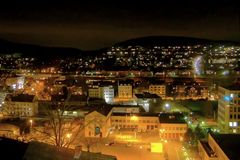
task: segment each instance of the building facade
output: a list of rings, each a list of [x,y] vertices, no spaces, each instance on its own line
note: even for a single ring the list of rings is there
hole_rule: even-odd
[[[162,84],[161,85],[159,84],[151,84],[153,85],[149,85],[149,93],[153,94],[157,94],[159,96],[163,99],[165,99],[166,95],[166,86]]]
[[[34,116],[38,114],[38,103],[36,97],[32,95],[21,94],[19,95],[7,95],[7,97],[5,99],[3,113],[5,115],[21,117],[29,117]]]
[[[198,141],[198,150],[201,160],[238,160],[239,158],[240,139],[240,135],[238,134],[209,134],[207,140],[204,140]]]
[[[110,117],[112,113],[112,108],[103,108],[98,111],[94,111],[90,112],[86,115],[84,120],[85,128],[85,137],[106,137],[110,134],[111,126],[111,122]]]
[[[139,114],[120,113],[113,113],[111,117],[111,122],[112,128],[119,129],[133,129],[138,132],[157,131],[158,131],[159,119],[157,115],[155,113],[154,115],[148,114],[147,115]]]
[[[218,103],[218,124],[222,133],[240,133],[240,89],[240,85],[231,85],[233,86],[225,87],[219,87],[218,92],[218,98],[219,96]]]
[[[188,126],[184,119],[182,114],[178,113],[161,113],[159,116],[159,122],[160,120],[159,129],[159,134],[161,139],[168,140],[176,140],[183,141],[183,139],[187,131]]]
[[[129,99],[133,97],[133,92],[132,85],[130,84],[119,84],[118,87],[118,98],[123,99]]]
[[[100,94],[100,98],[104,99],[106,103],[109,103],[113,101],[114,97],[114,90],[113,86],[101,86],[100,88],[99,86]]]
[[[90,98],[100,98],[104,99],[106,103],[109,103],[113,101],[114,97],[114,90],[113,86],[94,86],[88,89],[88,94]]]
[[[94,86],[90,88],[88,88],[88,96],[91,98],[100,98],[100,91],[98,86]]]

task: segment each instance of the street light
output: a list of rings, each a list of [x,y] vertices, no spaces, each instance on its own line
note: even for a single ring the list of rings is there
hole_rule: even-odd
[[[67,133],[66,136],[69,140],[70,139],[72,135],[71,133]]]
[[[30,124],[30,132],[32,132],[32,130],[33,120],[31,119],[29,120]]]
[[[138,120],[138,117],[134,115],[132,117],[131,115],[131,120],[136,121]]]
[[[170,107],[171,108],[169,103],[166,103],[165,105],[165,109],[169,111],[170,111]]]
[[[32,129],[33,120],[31,119],[29,120],[30,124],[30,125]]]

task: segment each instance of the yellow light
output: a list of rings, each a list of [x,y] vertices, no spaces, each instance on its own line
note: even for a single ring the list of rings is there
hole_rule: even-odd
[[[151,143],[151,152],[156,153],[162,153],[163,151],[163,147],[162,143]]]
[[[135,116],[131,116],[131,120],[136,121],[138,120],[138,117],[134,115]]]
[[[67,133],[66,137],[69,138],[71,137],[71,134],[69,133]]]

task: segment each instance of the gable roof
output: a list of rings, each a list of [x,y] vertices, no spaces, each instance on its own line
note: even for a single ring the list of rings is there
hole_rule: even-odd
[[[107,116],[111,111],[113,107],[108,105],[106,106],[102,105],[104,106],[94,106],[92,107],[90,112],[87,114],[89,114],[95,111],[105,116]]]

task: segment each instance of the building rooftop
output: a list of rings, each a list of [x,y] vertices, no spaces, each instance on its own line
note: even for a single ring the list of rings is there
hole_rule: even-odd
[[[239,90],[240,92],[240,83],[236,83],[231,85],[222,87],[225,88],[226,88],[226,89],[235,91]]]
[[[53,159],[56,160],[68,160],[73,159],[74,152],[72,150],[65,148],[56,147],[52,145],[44,144],[46,143],[34,142],[34,141],[29,143],[23,159],[30,160],[38,160],[36,159],[47,160]]]
[[[181,113],[160,113],[159,115],[159,119],[160,123],[181,123],[183,124],[187,122],[184,120],[184,115]]]
[[[234,160],[239,160],[239,156],[240,142],[240,135],[238,134],[211,134],[212,138],[213,137],[220,147],[228,157],[229,159]]]
[[[6,96],[6,100],[8,101],[19,102],[33,102],[35,96],[33,95],[24,94],[14,95],[9,94]]]
[[[74,153],[75,153],[73,149],[63,148],[62,148],[47,144],[33,141],[29,143],[26,143],[11,139],[5,138],[0,138],[0,147],[1,159],[18,160],[22,159],[29,160],[73,160],[74,158]],[[77,159],[86,160],[115,160],[118,159],[114,156],[101,154],[102,153],[95,153],[83,151],[81,151],[81,156]]]
[[[118,113],[112,113],[112,116],[132,116],[135,115],[133,116],[146,117],[158,117],[159,115],[159,113],[122,113],[116,112]]]
[[[88,108],[90,108],[90,112],[89,110],[88,114],[92,112],[96,111],[100,113],[105,116],[107,116],[112,109],[114,107],[107,105],[103,105],[101,106],[93,106]]]
[[[51,101],[54,102],[58,102],[65,101],[66,97],[65,95],[52,95],[51,97]]]
[[[155,80],[155,79],[151,81],[150,84],[151,85],[165,85],[165,81],[163,80]]]
[[[98,82],[93,82],[93,86],[97,86],[101,87],[108,86],[113,86],[113,83],[108,81],[96,81]]]
[[[207,153],[209,157],[217,157],[215,153],[210,146],[208,142],[202,141],[200,141],[200,142],[204,148]]]
[[[136,105],[123,105],[119,104],[121,105],[115,104],[114,105],[110,105],[114,107],[127,108],[138,108],[142,106]]]
[[[153,94],[146,92],[142,93],[144,94],[136,94],[134,95],[138,98],[160,98],[157,94]]]
[[[27,149],[28,145],[27,143],[20,142],[12,139],[6,138],[2,138],[1,136],[0,141],[0,147],[1,159],[18,160],[23,159],[25,153]]]
[[[68,98],[68,102],[74,102],[81,101],[79,102],[86,101],[87,101],[87,97],[84,95],[71,95],[69,99]],[[59,102],[64,101],[66,100],[66,96],[64,95],[52,95],[51,97],[51,101],[55,102]]]
[[[69,102],[82,101],[87,101],[87,96],[83,95],[71,95],[69,99]]]

